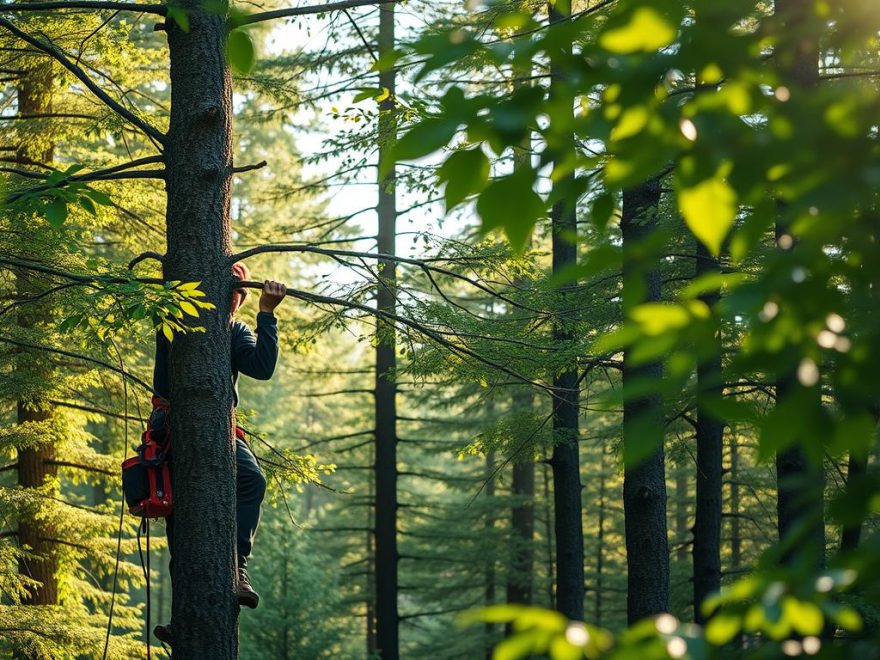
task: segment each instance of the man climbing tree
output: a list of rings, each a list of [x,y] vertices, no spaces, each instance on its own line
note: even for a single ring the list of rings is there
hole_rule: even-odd
[[[260,297],[256,336],[245,323],[233,317],[247,297],[247,289],[240,286],[234,288],[229,312],[231,372],[234,405],[239,403],[237,383],[240,373],[261,380],[268,380],[274,374],[278,353],[277,321],[273,313],[286,295],[285,284],[266,280]],[[238,573],[237,590],[238,604],[254,609],[259,604],[259,595],[251,586],[247,566],[257,528],[260,522],[261,506],[265,494],[266,480],[253,453],[246,444],[244,432],[236,427],[236,549]],[[156,354],[153,383],[154,395],[150,425],[154,434],[165,437],[172,432],[174,415],[168,406],[171,394],[170,377],[170,355],[174,345],[160,330],[156,336]],[[173,644],[172,624],[159,624],[153,631],[158,640],[169,645]],[[232,271],[237,282],[247,280],[250,272],[242,262],[233,264]],[[174,518],[170,515],[166,520],[166,531],[173,564],[174,542]]]

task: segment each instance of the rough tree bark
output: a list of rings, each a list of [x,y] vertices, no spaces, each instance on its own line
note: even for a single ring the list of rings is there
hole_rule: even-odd
[[[584,612],[584,560],[580,471],[579,460],[579,430],[578,381],[577,370],[574,365],[569,369],[554,376],[553,425],[554,448],[550,462],[553,472],[554,488],[556,552],[556,609],[571,619],[582,620]],[[575,200],[563,199],[553,205],[551,212],[552,248],[552,268],[554,275],[577,262]],[[551,78],[549,95],[554,98],[572,96],[557,55],[550,53]],[[570,3],[559,2],[547,5],[550,23],[567,19],[571,13]],[[557,321],[553,330],[553,342],[564,344],[572,339],[570,327],[565,321]],[[565,138],[565,145],[555,145],[554,163],[565,161],[568,151],[574,151],[574,135]],[[573,172],[562,183],[563,187],[574,177]],[[572,47],[569,43],[564,48],[568,51]]]
[[[715,348],[707,358],[700,361],[697,367],[696,479],[696,506],[693,533],[693,581],[694,615],[696,623],[704,623],[706,618],[700,610],[700,604],[710,595],[720,589],[721,571],[720,543],[721,539],[722,501],[723,422],[707,410],[707,404],[722,397],[721,339],[719,330],[715,336]],[[718,260],[713,257],[701,242],[697,244],[695,277],[720,271]],[[720,299],[720,294],[713,292],[699,298],[712,309]]]
[[[377,318],[376,372],[375,377],[375,481],[376,485],[375,518],[376,644],[383,660],[395,660],[399,657],[398,624],[398,554],[396,532],[397,510],[397,478],[396,385],[392,377],[396,364],[394,327]],[[396,219],[395,171],[393,164],[379,181],[378,214],[378,249],[380,253],[395,255]],[[394,102],[395,74],[392,68],[379,73],[380,86],[388,90],[389,96],[380,106],[379,131],[379,158],[380,176],[395,134]],[[377,309],[395,314],[396,263],[390,260],[379,260],[381,282],[377,289]],[[380,57],[394,48],[394,4],[385,4],[380,7],[379,44]]]
[[[19,573],[40,583],[28,588],[21,603],[36,605],[53,605],[58,603],[58,559],[54,543],[47,540],[56,537],[49,525],[39,516],[32,515],[19,520],[18,541],[20,545],[30,547],[37,557],[19,560]],[[29,69],[18,85],[17,92],[18,114],[28,116],[52,112],[52,88],[54,81],[51,60],[43,58],[41,62]],[[57,476],[57,467],[51,463],[56,457],[55,445],[50,442],[34,447],[20,449],[17,454],[18,485],[26,489],[38,488]],[[34,396],[17,401],[17,424],[48,422],[53,416],[52,405]],[[44,358],[22,353],[16,363],[16,373],[26,380],[47,383],[53,382],[51,369]],[[54,145],[42,136],[35,140],[26,139],[18,148],[18,158],[24,163],[34,162],[49,163],[53,160]],[[51,322],[51,310],[46,304],[34,307],[20,306],[17,321],[18,325],[25,330]],[[16,274],[16,294],[23,299],[37,294],[45,287],[34,281],[34,274],[23,271]],[[27,231],[31,218],[24,220],[23,231]],[[28,250],[28,241],[22,241],[22,250]],[[44,258],[44,254],[33,254],[34,258]]]
[[[167,177],[167,252],[163,271],[168,280],[201,281],[201,288],[218,309],[202,315],[198,322],[206,331],[175,337],[171,352],[171,416],[175,442],[172,457],[175,491],[172,618],[175,637],[175,657],[225,659],[237,658],[237,617],[235,537],[235,474],[229,328],[229,312],[232,293],[229,210],[232,157],[231,80],[224,54],[226,23],[223,17],[205,10],[199,0],[181,0],[180,7],[189,15],[189,29],[185,32],[171,19],[166,24],[170,52],[171,113],[165,153]]]
[[[780,540],[787,545],[781,558],[784,563],[793,562],[797,556],[805,559],[817,570],[824,565],[825,540],[824,533],[824,470],[822,465],[811,460],[800,444],[796,443],[789,449],[779,452],[776,456],[778,532]],[[812,5],[794,0],[776,0],[775,10],[779,23],[780,38],[775,55],[777,68],[788,85],[805,93],[819,81],[818,65],[819,45],[815,31],[816,19],[810,16]],[[777,405],[786,401],[800,386],[796,373],[792,371],[778,375],[776,385]],[[777,242],[789,229],[781,216],[776,225]],[[814,405],[819,405],[821,394],[818,386],[813,386]],[[794,533],[799,534],[797,539],[788,537]],[[784,201],[780,201],[780,208],[784,208]]]
[[[624,445],[649,444],[657,447],[647,458],[634,465],[625,465],[623,492],[628,575],[627,612],[629,624],[668,609],[669,567],[666,509],[665,467],[663,442],[664,430],[662,403],[658,395],[647,395],[634,398],[626,397],[624,403]],[[638,263],[638,247],[650,234],[656,224],[656,211],[660,196],[659,180],[655,179],[624,192],[621,225],[623,244],[623,305],[625,310],[643,302],[659,302],[661,293],[660,274],[658,268]],[[659,383],[662,378],[662,364],[657,362],[632,364],[631,353],[628,349],[624,354],[623,377],[624,390],[647,379]]]

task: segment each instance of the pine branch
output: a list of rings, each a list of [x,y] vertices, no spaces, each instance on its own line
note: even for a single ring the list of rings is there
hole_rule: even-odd
[[[6,343],[24,348],[58,354],[84,361],[96,364],[115,372],[125,377],[131,381],[139,385],[147,391],[152,393],[152,387],[134,375],[116,366],[93,357],[45,346],[30,343],[12,339],[8,337],[0,336],[0,342]]]
[[[53,184],[45,184],[24,190],[17,191],[9,195],[6,200],[7,204],[11,204],[27,195],[60,187],[72,182],[84,182],[125,178],[164,178],[164,170],[142,170],[131,172],[126,171],[143,165],[160,163],[164,160],[162,156],[149,156],[118,165],[81,174],[74,174]],[[14,172],[30,178],[44,178],[43,174],[21,171]]]
[[[72,62],[59,50],[52,45],[43,42],[20,30],[8,19],[0,18],[0,25],[12,34],[33,47],[49,55],[72,73],[103,102],[130,123],[161,144],[164,144],[165,138],[164,134],[113,99],[103,90],[86,74],[84,70]]]
[[[254,255],[272,252],[303,252],[323,255],[333,258],[346,257],[387,261],[417,266],[428,275],[433,284],[432,272],[465,282],[513,306],[535,313],[542,313],[542,311],[530,308],[506,297],[483,283],[442,267],[431,265],[434,261],[448,262],[456,260],[440,258],[423,260],[381,253],[362,252],[349,250],[333,250],[307,245],[260,245],[232,255],[228,258],[231,263],[242,260]]]

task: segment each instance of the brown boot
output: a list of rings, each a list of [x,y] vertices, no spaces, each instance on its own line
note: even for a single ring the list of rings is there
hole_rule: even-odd
[[[247,607],[253,609],[257,607],[260,599],[259,594],[252,588],[247,571],[243,566],[238,569],[238,600],[239,604]]]

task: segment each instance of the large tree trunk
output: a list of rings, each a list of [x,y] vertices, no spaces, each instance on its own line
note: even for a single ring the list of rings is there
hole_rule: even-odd
[[[232,150],[230,76],[224,54],[226,21],[215,12],[206,11],[198,0],[182,0],[181,8],[189,14],[189,31],[182,31],[174,20],[167,21],[171,71],[171,118],[166,150],[167,188],[167,254],[163,271],[168,280],[199,281],[209,300],[217,306],[216,312],[202,314],[198,322],[206,331],[176,336],[171,347],[171,416],[174,439],[172,462],[175,491],[172,619],[174,624],[175,657],[224,659],[238,657],[235,537],[235,474],[229,326],[229,314],[232,286],[229,256],[230,225],[229,214]]]
[[[22,604],[49,605],[58,604],[58,561],[52,529],[35,510],[19,521],[18,538],[20,546],[29,546],[36,557],[19,560],[19,573],[39,583],[28,587],[22,600]],[[44,59],[43,63],[30,69],[19,84],[17,90],[18,114],[27,116],[51,112],[53,77],[51,60]],[[25,448],[18,451],[18,483],[22,488],[36,489],[57,476],[57,467],[51,463],[56,457],[55,444],[45,443],[37,447]],[[27,381],[49,383],[53,381],[52,370],[44,358],[22,353],[16,363],[17,375]],[[17,402],[17,423],[22,424],[46,422],[53,418],[53,410],[49,403],[36,397],[28,397]],[[41,136],[34,140],[26,139],[19,147],[18,156],[25,164],[29,161],[52,163],[54,146],[49,137]],[[44,326],[53,321],[51,310],[46,304],[35,306],[24,306],[19,308],[17,323],[24,330]],[[23,271],[16,274],[16,295],[21,298],[26,298],[40,293],[44,287],[34,280],[33,274]],[[46,254],[31,254],[34,259],[46,258]],[[27,224],[34,221],[28,217],[22,230],[27,231]],[[27,250],[29,245],[25,240],[20,248]]]
[[[824,535],[824,472],[822,464],[811,460],[798,442],[776,456],[778,531],[780,540],[786,546],[782,556],[783,563],[792,563],[797,556],[804,559],[817,570],[824,565],[825,540]],[[819,45],[815,30],[815,17],[811,17],[811,6],[798,0],[776,0],[775,9],[779,24],[780,39],[775,54],[777,68],[788,85],[804,93],[818,82],[818,63]],[[776,385],[777,405],[783,403],[800,385],[794,371],[778,375]],[[776,226],[777,240],[789,230],[781,217]],[[818,386],[812,386],[813,405],[821,405],[821,394]],[[797,530],[798,538],[789,538]]]
[[[397,509],[396,420],[396,385],[392,376],[396,365],[394,325],[377,317],[377,334],[375,388],[375,477],[376,481],[375,516],[376,551],[375,556],[376,603],[376,637],[378,649],[383,660],[396,660],[399,656],[398,623],[398,556],[396,532]],[[378,249],[380,253],[395,255],[396,215],[395,175],[393,165],[379,182],[378,215]],[[394,100],[395,76],[393,68],[380,72],[380,86],[388,90],[389,96],[380,106],[379,131],[379,159],[380,175],[395,136]],[[377,290],[377,309],[394,315],[396,307],[396,264],[390,260],[379,260],[380,280]],[[394,4],[385,4],[380,7],[379,48],[380,57],[394,48]]]
[[[584,612],[584,560],[579,452],[579,430],[578,379],[576,366],[572,364],[570,369],[554,375],[553,428],[554,449],[551,459],[554,481],[555,526],[557,567],[556,608],[570,619],[582,620]],[[552,270],[556,275],[577,262],[576,231],[576,202],[572,199],[563,199],[553,205],[551,212],[552,236]],[[550,98],[564,99],[566,103],[573,102],[556,57],[551,54]],[[548,5],[550,23],[567,19],[571,13],[571,8],[567,1]],[[564,343],[573,339],[569,323],[561,320],[554,325],[553,338],[555,343]],[[575,147],[573,134],[554,154],[554,162],[562,162]],[[562,184],[570,183],[571,173]],[[570,50],[571,46],[566,44],[565,49]]]
[[[715,349],[709,357],[698,364],[697,371],[696,479],[696,505],[693,542],[693,579],[694,615],[696,623],[704,623],[705,619],[700,610],[701,603],[710,595],[720,589],[721,569],[720,547],[722,503],[723,422],[707,410],[707,403],[722,398],[722,374],[720,334],[715,334]],[[719,264],[702,244],[698,242],[695,269],[695,277],[719,271]],[[711,293],[700,297],[710,307],[714,307],[720,298],[719,294]]]
[[[657,447],[649,456],[636,464],[625,464],[623,491],[628,574],[627,613],[629,623],[668,610],[669,566],[667,531],[664,449],[664,425],[662,403],[658,395],[633,397],[624,396],[624,455],[628,454],[626,446],[649,444]],[[647,269],[636,261],[633,252],[649,236],[656,224],[656,212],[660,196],[659,180],[655,179],[636,188],[624,191],[621,224],[624,257],[623,276],[623,302],[625,311],[642,302],[655,302],[661,300],[660,271],[654,265]],[[624,354],[623,379],[624,389],[648,380],[658,383],[662,380],[662,365],[658,362],[634,365],[628,349]],[[644,292],[639,296],[634,292]]]

